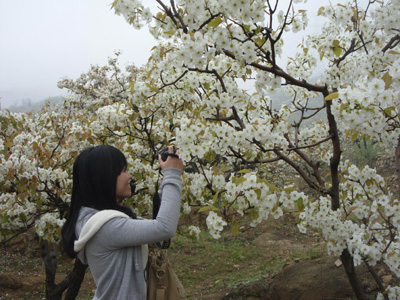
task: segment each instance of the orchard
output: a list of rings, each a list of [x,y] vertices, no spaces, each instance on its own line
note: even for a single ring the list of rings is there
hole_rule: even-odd
[[[184,201],[181,213],[207,212],[206,226],[212,236],[218,240],[228,225],[236,232],[240,218],[250,215],[254,226],[269,218],[280,218],[286,210],[298,212],[298,228],[302,233],[312,229],[320,232],[327,244],[328,253],[340,257],[356,299],[368,299],[355,270],[360,263],[371,267],[383,262],[398,278],[400,274],[400,208],[399,195],[392,192],[381,175],[371,166],[357,166],[347,159],[344,141],[368,140],[376,142],[396,156],[396,167],[400,170],[399,118],[400,72],[400,1],[321,1],[317,13],[322,25],[318,33],[307,33],[308,13],[302,0],[284,1],[235,0],[231,1],[203,0],[150,1],[116,0],[112,5],[114,11],[137,29],[147,28],[157,41],[146,65],[139,69],[132,65],[121,71],[118,63],[118,53],[103,67],[95,66],[75,80],[63,79],[58,86],[70,90],[70,95],[59,109],[46,107],[38,114],[16,114],[1,110],[0,173],[1,193],[0,198],[1,242],[5,243],[24,231],[34,230],[41,242],[46,270],[47,299],[59,299],[68,288],[66,299],[75,299],[80,282],[85,267],[76,263],[74,272],[61,283],[55,284],[56,261],[54,257],[60,240],[60,230],[69,207],[71,187],[71,167],[77,153],[88,146],[101,143],[116,145],[128,158],[129,170],[135,179],[135,193],[126,203],[143,215],[151,210],[151,199],[160,178],[156,153],[171,143],[180,148],[180,156],[188,165],[184,180]],[[400,287],[386,286],[373,274],[380,289],[376,299],[400,299]],[[292,57],[286,58],[285,45],[294,35],[303,37]],[[310,188],[300,191],[290,177],[274,175],[289,169]],[[182,231],[196,238],[202,228],[190,226]],[[288,100],[283,105],[277,95],[283,92]],[[156,8],[146,8],[151,1]]]

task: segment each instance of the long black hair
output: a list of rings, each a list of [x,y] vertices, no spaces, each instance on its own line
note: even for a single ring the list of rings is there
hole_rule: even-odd
[[[100,146],[90,147],[81,152],[76,159],[73,166],[73,185],[72,190],[71,203],[67,218],[62,230],[62,234],[63,246],[66,252],[70,257],[75,258],[76,254],[73,249],[76,238],[75,232],[76,222],[79,216],[79,211],[83,206],[93,208],[99,210],[112,209],[121,211],[136,219],[136,215],[128,208],[117,204],[116,190],[117,178],[123,170],[127,168],[127,162],[123,153],[115,147],[107,145],[98,145]]]

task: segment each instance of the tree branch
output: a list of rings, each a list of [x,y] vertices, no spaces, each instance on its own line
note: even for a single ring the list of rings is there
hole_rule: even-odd
[[[392,37],[390,41],[388,43],[381,51],[385,53],[387,50],[395,48],[398,44],[399,46],[400,40],[400,36],[398,33],[396,36]]]

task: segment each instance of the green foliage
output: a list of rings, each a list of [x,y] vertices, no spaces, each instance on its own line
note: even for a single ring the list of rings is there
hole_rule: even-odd
[[[360,168],[367,166],[374,167],[375,162],[379,151],[379,144],[375,141],[368,139],[368,140],[364,138],[360,140],[356,139],[352,145],[352,151],[349,151],[349,160]]]

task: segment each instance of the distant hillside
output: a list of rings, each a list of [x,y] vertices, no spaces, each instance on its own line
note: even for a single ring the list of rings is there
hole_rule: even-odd
[[[55,97],[50,97],[40,101],[36,101],[34,102],[30,99],[23,99],[21,104],[17,105],[13,105],[6,108],[12,112],[18,112],[27,113],[32,112],[34,113],[39,111],[48,103],[52,104],[53,105],[60,105],[64,102],[64,97],[62,96],[59,96]]]

